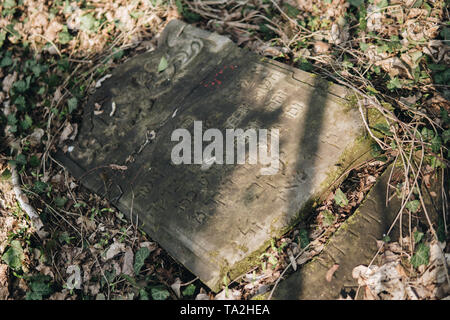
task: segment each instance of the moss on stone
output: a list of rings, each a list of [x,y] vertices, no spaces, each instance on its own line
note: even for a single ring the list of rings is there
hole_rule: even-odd
[[[335,182],[345,177],[344,173],[352,166],[363,162],[371,157],[370,152],[373,141],[364,131],[360,136],[356,138],[355,142],[344,150],[336,163],[337,165],[330,169],[324,182],[320,185],[319,190],[316,194],[312,195],[293,218],[292,217],[286,227],[277,227],[279,220],[272,221],[270,228],[270,236],[273,238],[278,238],[289,232],[292,228],[311,214]],[[244,259],[231,266],[225,262],[221,264],[220,280],[227,275],[230,279],[234,279],[243,274],[260,263],[261,263],[261,256],[270,246],[270,240],[268,240]],[[377,109],[370,108],[367,115],[370,127],[381,121],[385,121],[383,116]],[[357,95],[347,95],[343,103],[344,111],[347,112],[357,107]],[[340,232],[345,232],[346,228],[352,223],[354,216],[358,214],[358,209],[339,229]],[[213,289],[219,290],[222,284],[219,280]],[[264,299],[264,294],[259,297],[253,299]]]

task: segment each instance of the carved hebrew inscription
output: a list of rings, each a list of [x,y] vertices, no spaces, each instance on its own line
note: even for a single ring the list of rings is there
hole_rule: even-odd
[[[243,51],[226,38],[197,29],[178,21],[171,21],[160,37],[158,49],[133,58],[116,69],[89,98],[85,107],[79,135],[67,153],[59,150],[57,157],[84,185],[107,199],[135,221],[137,216],[142,227],[176,259],[183,263],[210,287],[217,289],[225,270],[231,271],[268,240],[290,224],[308,200],[322,190],[327,172],[335,167],[340,155],[353,144],[362,127],[357,112],[341,110],[345,97],[334,94],[336,86],[329,90],[322,85],[316,86],[309,74],[274,61],[265,61],[257,55]],[[245,161],[204,164],[176,164],[171,161],[171,152],[177,142],[170,140],[174,130],[182,128],[187,130],[192,139],[191,153],[195,146],[194,127],[199,121],[204,129],[219,129],[225,138],[226,129],[243,129],[232,139],[243,139],[246,147]],[[270,151],[273,136],[279,143],[279,170],[273,175],[263,175],[260,170],[269,166],[249,156],[249,136],[244,131],[249,129],[267,130],[267,147]],[[159,72],[157,68],[162,58],[167,61],[167,68]],[[200,138],[201,148],[207,144]]]

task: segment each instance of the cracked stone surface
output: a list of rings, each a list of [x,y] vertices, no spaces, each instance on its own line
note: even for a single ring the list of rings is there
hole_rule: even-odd
[[[400,199],[393,196],[386,207],[386,190],[392,166],[384,172],[355,213],[341,226],[331,238],[324,249],[318,256],[284,280],[280,284],[274,292],[274,299],[283,300],[292,300],[296,299],[307,300],[324,300],[339,299],[341,292],[349,292],[352,288],[356,293],[358,286],[357,281],[352,278],[352,270],[359,265],[369,265],[378,250],[376,241],[381,240],[387,232],[398,213],[401,205]],[[429,189],[423,188],[424,197],[428,212],[432,221],[437,222],[437,214],[441,201],[440,197],[431,197]],[[339,265],[330,282],[326,280],[327,271],[335,265]],[[398,241],[399,233],[398,222],[389,237],[394,241]],[[403,220],[403,236],[408,235],[408,221]],[[420,220],[421,223],[427,223],[422,213],[419,220],[413,218],[412,226]],[[431,189],[438,190],[439,179],[434,179]],[[403,175],[401,170],[394,168],[393,175]]]
[[[57,157],[82,184],[99,195],[103,196],[134,221],[138,218],[142,228],[177,260],[183,264],[214,290],[218,290],[225,272],[232,277],[245,270],[246,266],[268,242],[300,218],[305,208],[330,185],[332,176],[343,171],[368,150],[357,147],[363,126],[358,110],[349,106],[348,93],[344,88],[320,79],[316,76],[274,61],[269,60],[239,48],[228,38],[204,31],[175,20],[169,23],[161,36],[157,50],[134,57],[116,69],[89,98],[85,106],[79,133],[69,152],[58,151]],[[280,169],[273,175],[262,175],[264,164],[213,164],[205,168],[204,164],[176,165],[171,161],[171,151],[178,141],[171,141],[172,131],[182,127],[193,133],[194,121],[202,121],[203,131],[215,127],[223,132],[227,129],[279,129]],[[100,105],[103,112],[96,112]],[[203,148],[210,143],[203,142]]]

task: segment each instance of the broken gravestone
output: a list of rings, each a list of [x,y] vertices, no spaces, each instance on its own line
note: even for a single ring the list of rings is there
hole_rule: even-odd
[[[361,138],[362,124],[359,113],[350,105],[345,88],[324,81],[313,75],[241,49],[226,37],[204,31],[175,20],[169,23],[161,35],[157,50],[133,58],[116,69],[89,98],[84,110],[83,120],[76,141],[59,152],[58,157],[81,183],[96,193],[105,197],[132,220],[137,222],[177,260],[183,264],[214,290],[219,289],[225,275],[232,278],[245,271],[248,266],[258,261],[259,255],[273,237],[278,236],[300,219],[318,196],[356,159],[366,152],[366,145]],[[239,149],[239,143],[250,150],[248,154]]]
[[[400,233],[400,221],[396,219],[401,207],[401,199],[396,188],[392,187],[392,181],[401,178],[404,174],[400,161],[396,165],[392,165],[383,173],[364,200],[352,216],[345,221],[327,242],[325,247],[318,256],[281,282],[274,292],[274,298],[278,300],[325,300],[338,299],[350,292],[359,292],[358,299],[363,298],[364,289],[359,291],[358,281],[352,275],[354,268],[360,265],[379,265],[376,258],[379,246],[395,221],[393,228],[388,237],[393,241],[398,241],[400,236],[408,236],[411,228],[428,225],[428,221],[423,213],[412,216],[405,213],[402,223],[402,232]],[[430,187],[422,186],[422,192],[426,209],[436,231],[438,226],[439,210],[442,206],[442,196],[439,192],[441,177],[437,175],[432,177]],[[328,274],[333,267],[338,267],[332,274],[331,278],[326,279]],[[388,279],[380,279],[380,283],[388,283]]]

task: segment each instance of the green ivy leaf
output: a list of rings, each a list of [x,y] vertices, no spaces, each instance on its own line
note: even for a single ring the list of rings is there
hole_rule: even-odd
[[[136,275],[138,275],[146,259],[150,254],[150,250],[148,248],[144,247],[142,247],[136,252],[134,266],[134,271]]]
[[[441,138],[437,135],[435,135],[431,141],[431,146],[432,152],[437,153],[439,152],[442,144]]]
[[[445,66],[447,65],[441,64],[434,64],[432,63],[427,65],[429,69],[436,72],[437,71],[445,71],[447,67]]]
[[[147,291],[143,288],[139,290],[139,299],[142,300],[149,300],[149,297]]]
[[[356,7],[360,7],[363,3],[364,5],[364,0],[348,0],[348,2],[352,5]]]
[[[423,232],[415,231],[413,235],[415,243],[416,244],[417,244],[423,239],[424,235],[424,233]]]
[[[27,164],[27,160],[25,155],[21,154],[18,154],[16,157],[15,161],[16,163],[21,165],[25,165]]]
[[[377,5],[378,8],[383,8],[388,6],[389,4],[388,0],[382,0],[378,2]]]
[[[179,13],[182,14],[183,12],[183,6],[181,0],[176,0],[175,3],[176,6]]]
[[[17,6],[17,4],[15,0],[5,0],[3,6],[6,9],[10,9],[16,6]]]
[[[17,124],[17,120],[18,121],[14,113],[12,113],[8,115],[7,118],[8,125],[12,126],[13,125]]]
[[[41,294],[42,296],[47,295],[52,293],[52,289],[50,287],[50,283],[46,281],[50,281],[52,279],[49,277],[44,277],[46,276],[42,277],[39,277],[30,283],[30,288],[33,292]]]
[[[444,40],[449,41],[450,39],[450,28],[448,27],[443,27],[440,33],[440,34]]]
[[[124,51],[123,50],[117,49],[118,50],[114,50],[113,53],[112,57],[117,60],[123,57],[124,53]]]
[[[306,247],[309,243],[310,242],[309,240],[308,233],[306,229],[300,229],[299,232],[300,245],[302,249]]]
[[[413,201],[409,201],[406,205],[406,208],[412,212],[412,213],[416,213],[418,210],[420,206],[420,201],[418,200],[411,200]]]
[[[28,300],[42,300],[44,296],[47,296],[54,292],[53,291],[51,287],[51,278],[52,277],[40,274],[36,276],[35,276],[30,279],[31,280],[28,285],[31,291],[27,293],[26,298]]]
[[[32,155],[29,160],[29,165],[34,168],[39,166],[40,162],[39,158],[35,155]]]
[[[43,65],[40,65],[38,64],[31,67],[31,71],[32,71],[35,77],[39,77],[43,72],[47,71],[47,66]]]
[[[5,169],[2,173],[0,177],[0,180],[4,181],[12,179],[11,178],[12,174],[10,170],[9,169]]]
[[[9,66],[13,64],[13,60],[8,56],[6,56],[1,60],[0,65],[1,68]]]
[[[387,136],[393,136],[393,134],[390,130],[390,128],[387,124],[383,123],[376,123],[373,127],[373,128]]]
[[[428,246],[423,243],[419,243],[416,248],[416,251],[413,256],[412,256],[410,261],[412,265],[416,268],[417,268],[421,265],[427,265],[429,262],[430,250]]]
[[[197,287],[193,284],[191,284],[187,286],[182,292],[183,296],[187,297],[189,296],[193,296],[195,292],[196,288]]]
[[[400,78],[395,77],[391,79],[390,80],[387,85],[387,87],[389,90],[398,89],[402,88],[402,85],[399,79]]]
[[[447,130],[445,130],[442,134],[442,138],[444,142],[445,145],[450,139],[450,129]]]
[[[67,26],[63,26],[63,27],[62,31],[58,34],[58,39],[60,44],[66,44],[72,40],[72,36],[71,35],[68,31],[68,30]]]
[[[435,135],[434,131],[425,127],[423,129],[422,127],[421,133],[422,137],[427,141],[432,140]]]
[[[6,33],[5,31],[1,31],[0,34],[0,49],[3,45],[3,44],[6,39]]]
[[[48,185],[45,183],[40,181],[36,181],[34,184],[34,190],[38,193],[43,193],[47,191]]]
[[[163,56],[160,61],[158,67],[158,72],[162,72],[163,71],[168,67],[168,63],[165,57]]]
[[[86,31],[93,31],[95,27],[96,23],[96,20],[94,16],[90,13],[83,15],[80,19],[80,26],[81,30]]]
[[[29,293],[28,291],[25,297],[26,300],[43,300],[43,296],[41,294],[31,291]]]
[[[59,234],[58,238],[59,242],[63,244],[65,243],[70,244],[71,240],[75,237],[71,237],[69,233],[66,231],[65,231],[60,234]]]
[[[335,201],[337,205],[341,206],[339,207],[343,207],[347,206],[349,202],[346,196],[339,187],[336,191],[334,198]]]
[[[16,81],[13,85],[13,89],[14,87],[15,91],[22,93],[26,91],[28,88],[27,83],[23,80],[18,80],[20,81]]]
[[[369,48],[369,45],[367,43],[361,42],[359,44],[361,50],[364,52]]]
[[[33,122],[31,117],[27,114],[26,114],[23,121],[21,121],[21,125],[24,130],[25,130],[29,129],[32,125]]]
[[[24,261],[25,257],[22,247],[19,241],[17,240],[13,240],[10,244],[10,248],[3,254],[2,259],[11,269],[16,270],[16,271],[21,269],[23,261]]]
[[[73,97],[69,99],[67,103],[68,103],[68,112],[71,113],[77,108],[77,98],[75,97]]]
[[[283,6],[287,15],[292,18],[296,18],[300,13],[300,10],[299,10],[293,6],[287,3],[286,2]]]
[[[160,287],[154,287],[152,288],[151,289],[151,295],[154,300],[166,300],[170,295],[169,291],[167,289]]]
[[[336,219],[335,215],[330,212],[329,210],[326,210],[322,212],[323,218],[323,224],[326,226],[332,225],[336,220]]]
[[[446,164],[441,161],[436,157],[432,156],[430,160],[431,164],[432,169],[441,168],[445,169],[446,168]]]
[[[65,203],[66,205],[67,199],[68,198],[62,197],[56,197],[54,201],[56,206],[59,207],[64,207]]]
[[[19,111],[24,111],[26,108],[26,101],[24,96],[20,95],[14,101],[14,103],[17,107]]]

